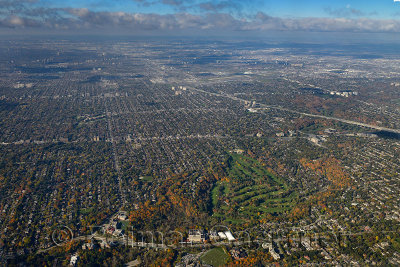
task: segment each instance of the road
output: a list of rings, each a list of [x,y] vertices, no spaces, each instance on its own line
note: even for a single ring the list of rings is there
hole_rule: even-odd
[[[302,112],[282,107],[274,105],[267,105],[258,103],[260,106],[260,108],[253,108],[254,110],[258,110],[275,109],[292,113],[294,113],[309,117],[322,118],[322,119],[333,120],[341,122],[348,124],[364,127],[380,131],[385,131],[400,134],[400,129],[395,129],[378,126],[359,122],[335,117],[320,115]],[[209,92],[191,87],[186,87],[190,90],[207,94],[212,95],[223,97],[242,102],[246,102],[249,100],[242,99],[231,95]]]
[[[113,133],[111,120],[112,120],[111,114],[108,110],[108,106],[107,105],[105,101],[105,103],[106,115],[108,127],[109,135],[110,141],[111,139],[113,153],[114,165],[117,175],[119,190],[121,198],[121,204],[123,208],[126,203],[126,200],[124,192],[122,186],[121,171],[120,173],[119,159]]]

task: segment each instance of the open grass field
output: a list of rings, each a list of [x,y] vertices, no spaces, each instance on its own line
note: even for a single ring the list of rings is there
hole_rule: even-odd
[[[241,155],[231,153],[228,162],[227,171],[228,179],[223,181],[219,181],[212,191],[212,202],[215,213],[214,216],[223,217],[228,221],[240,223],[249,218],[257,217],[261,218],[268,214],[280,213],[291,209],[296,203],[297,196],[295,192],[291,190],[284,180],[270,173],[261,163],[254,159]]]
[[[153,181],[153,177],[151,176],[143,176],[139,177],[139,179],[146,182],[150,182]]]
[[[223,248],[217,247],[218,248],[214,248],[206,252],[201,258],[201,259],[203,263],[217,267],[218,266],[224,266],[229,258],[229,256],[225,251]]]

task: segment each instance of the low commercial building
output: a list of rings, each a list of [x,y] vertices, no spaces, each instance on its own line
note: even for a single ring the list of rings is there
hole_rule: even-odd
[[[205,241],[206,239],[206,234],[204,230],[196,229],[190,229],[189,232],[188,241],[194,243],[201,243]]]

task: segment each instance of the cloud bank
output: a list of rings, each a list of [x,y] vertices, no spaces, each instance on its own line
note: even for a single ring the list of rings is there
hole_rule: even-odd
[[[310,31],[355,32],[400,32],[400,20],[390,19],[380,19],[362,18],[363,13],[355,9],[333,10],[328,8],[326,11],[341,17],[327,18],[285,18],[273,17],[261,12],[252,15],[240,16],[235,15],[245,1],[219,1],[199,2],[176,0],[135,0],[142,5],[153,5],[160,3],[176,7],[178,11],[172,14],[150,14],[121,12],[95,11],[85,8],[46,8],[37,6],[35,0],[0,0],[0,28],[19,30],[37,29],[45,32],[49,30],[66,31],[86,30],[90,32],[108,30],[127,32],[165,32],[172,31],[176,32],[183,31],[199,32],[204,31],[224,32],[263,31]],[[190,12],[191,8],[203,11],[201,12]]]

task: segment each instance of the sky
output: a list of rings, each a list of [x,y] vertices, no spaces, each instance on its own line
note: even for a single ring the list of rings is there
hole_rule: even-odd
[[[291,0],[161,0],[0,0],[0,33],[13,33],[17,34],[36,33],[86,33],[143,34],[168,34],[179,33],[184,34],[217,33],[260,33],[273,31],[290,32],[337,32],[378,33],[400,33],[400,0]]]

